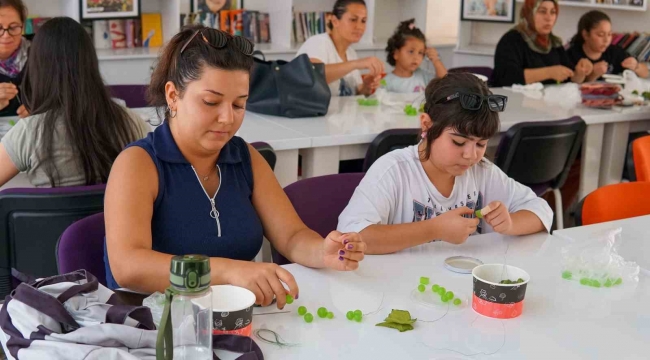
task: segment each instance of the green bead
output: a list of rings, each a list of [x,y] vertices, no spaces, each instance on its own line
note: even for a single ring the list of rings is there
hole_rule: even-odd
[[[305,322],[310,323],[313,321],[313,315],[310,313],[308,313],[304,315],[304,318]]]
[[[622,283],[622,278],[618,278],[614,283],[614,285],[618,285]]]
[[[352,311],[348,311],[346,314],[346,318],[349,320],[353,320],[354,316],[354,312]]]
[[[444,296],[442,296],[441,299],[442,302],[445,303],[449,302],[450,299],[448,297]]]
[[[524,279],[522,278],[517,278],[519,279],[515,282],[518,283],[523,283],[524,281]]]
[[[438,291],[438,294],[443,295],[447,292],[446,291],[445,287],[440,287]]]
[[[454,297],[454,293],[451,291],[447,291],[445,294],[445,296],[449,297],[451,299],[455,298]]]
[[[591,280],[591,286],[593,287],[600,288],[601,286],[601,285],[599,281],[594,279],[595,280]]]
[[[432,291],[436,293],[437,293],[439,289],[439,285],[438,284],[434,284],[432,287]]]
[[[359,317],[363,315],[361,311],[362,310],[358,310],[358,309],[354,311],[354,315],[355,317],[359,316]]]
[[[607,279],[604,284],[604,286],[609,288],[610,287],[614,284],[613,283],[611,279]]]
[[[427,285],[430,283],[430,279],[427,277],[421,277],[420,280],[420,284]]]
[[[325,316],[329,319],[333,319],[334,318],[334,314],[332,312],[328,312],[327,316]]]
[[[580,281],[581,284],[584,285],[589,285],[590,283],[590,279],[586,278],[581,278]]]
[[[307,312],[307,308],[304,306],[300,306],[298,309],[298,314],[302,316],[306,314]]]
[[[317,311],[317,315],[321,318],[325,318],[327,316],[328,310],[324,307],[319,307]]]
[[[572,273],[569,271],[564,271],[562,274],[562,278],[569,280],[572,279]]]
[[[294,298],[289,294],[287,294],[286,297],[286,303],[288,304],[292,304],[294,300]]]
[[[453,300],[453,304],[457,306],[461,305],[461,300],[457,298]]]
[[[418,286],[418,291],[420,292],[424,292],[425,290],[425,285],[421,284],[419,285]]]
[[[362,320],[362,316],[363,318],[362,314],[358,313],[355,313],[354,317],[354,321],[359,322],[363,321]]]

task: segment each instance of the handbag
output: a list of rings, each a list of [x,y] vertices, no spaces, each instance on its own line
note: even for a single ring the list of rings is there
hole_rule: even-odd
[[[293,118],[323,116],[327,113],[331,97],[330,90],[325,77],[325,64],[312,64],[307,54],[301,54],[289,62],[281,60],[273,61],[266,61],[263,53],[256,51],[253,55],[261,55],[264,59],[254,58],[255,63],[250,78],[250,89],[247,109],[256,113]]]

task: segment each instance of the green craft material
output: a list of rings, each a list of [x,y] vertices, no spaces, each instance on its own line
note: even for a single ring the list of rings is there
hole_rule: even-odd
[[[411,116],[417,116],[418,110],[416,108],[409,104],[407,104],[404,109],[405,114]]]
[[[450,299],[450,300],[454,298],[454,293],[451,291],[447,291],[445,294],[445,296],[449,297]]]
[[[603,285],[605,286],[603,287],[608,287],[608,288],[612,286],[613,284],[612,280],[611,279],[607,279]]]
[[[572,273],[569,271],[565,271],[563,272],[562,273],[562,278],[569,280],[572,279]]]
[[[380,86],[385,87],[387,86],[387,83],[385,79],[381,79],[383,80],[380,80]]]
[[[476,209],[475,214],[478,219],[482,219],[483,217],[482,212],[481,214],[481,210],[477,210]]]
[[[580,281],[581,284],[584,285],[588,285],[590,283],[590,279],[586,278],[581,278]]]
[[[420,277],[420,284],[427,285],[430,283],[430,279],[427,277]]]
[[[592,279],[590,285],[590,286],[598,288],[602,287],[601,286],[600,282],[598,280]]]
[[[440,288],[439,286],[438,293],[438,294],[442,296],[443,295],[446,293],[446,288],[441,286]]]
[[[462,302],[460,299],[457,298],[453,300],[453,304],[457,306],[460,306]]]
[[[357,101],[360,106],[376,106],[379,104],[379,100],[375,98],[361,98],[357,99]]]
[[[325,318],[327,316],[328,312],[328,310],[324,307],[319,307],[317,311],[317,315],[321,318]]]
[[[420,106],[419,111],[420,113],[424,113],[424,105],[426,104],[422,103]]]
[[[354,316],[354,312],[352,311],[348,311],[346,314],[346,318],[349,320],[353,320]]]
[[[424,292],[425,290],[425,285],[421,284],[419,285],[418,286],[418,291],[420,292]]]
[[[307,312],[307,308],[304,306],[300,306],[297,311],[299,312],[297,313],[301,316],[305,315]]]
[[[439,289],[440,286],[438,284],[434,284],[432,287],[432,291],[435,293],[437,293]]]
[[[289,294],[287,294],[286,297],[286,303],[288,304],[292,304],[294,300],[294,298]]]
[[[305,322],[310,323],[313,321],[313,315],[310,313],[308,313],[304,315],[304,318]]]
[[[410,312],[402,310],[397,310],[393,309],[387,318],[381,323],[375,324],[378,326],[396,329],[402,332],[408,331],[414,329],[413,325],[418,319],[411,319]]]
[[[522,283],[525,281],[521,278],[520,278],[515,281],[507,279],[500,281],[500,284],[515,284]]]
[[[618,285],[622,283],[622,278],[619,278],[615,281],[614,285]]]
[[[334,314],[332,312],[328,312],[326,317],[329,319],[333,319],[334,318]]]
[[[9,120],[9,122],[8,122],[10,126],[15,126],[16,122],[13,120]]]

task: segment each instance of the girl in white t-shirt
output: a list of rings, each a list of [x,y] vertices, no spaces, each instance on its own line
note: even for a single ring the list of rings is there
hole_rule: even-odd
[[[423,92],[430,81],[435,77],[442,77],[446,75],[447,71],[438,54],[435,48],[431,47],[427,48],[425,34],[415,26],[415,20],[411,19],[406,21],[401,22],[391,38],[388,40],[388,44],[386,48],[387,56],[387,62],[394,67],[393,72],[387,75],[385,79],[386,83],[386,89],[390,92],[404,93]],[[435,69],[435,75],[419,67],[424,59],[425,55],[432,63]]]
[[[365,32],[367,17],[367,10],[364,0],[336,0],[333,10],[331,20],[328,24],[330,32],[310,37],[299,49],[297,55],[307,54],[313,63],[325,63],[325,75],[331,91],[332,96],[370,95],[378,88],[381,77],[385,74],[383,61],[375,57],[358,58],[355,50],[349,47],[353,44],[359,42]],[[360,70],[368,70],[368,74],[362,77]]]
[[[418,145],[393,151],[378,159],[369,170],[339,218],[338,230],[344,232],[359,232],[368,246],[366,253],[375,254],[391,253],[435,240],[441,240],[456,244],[463,243],[471,234],[493,232],[511,235],[523,235],[551,229],[553,214],[546,201],[536,196],[532,190],[510,178],[496,166],[484,159],[488,139],[497,133],[499,128],[498,112],[504,110],[508,98],[492,94],[484,83],[471,74],[451,73],[443,78],[435,79],[427,86],[425,112],[421,116],[422,139]],[[480,220],[475,217],[475,210],[483,209],[487,204],[493,210]]]

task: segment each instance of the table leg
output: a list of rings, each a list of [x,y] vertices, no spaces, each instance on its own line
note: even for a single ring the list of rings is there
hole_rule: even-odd
[[[604,124],[595,124],[593,125],[588,125],[585,134],[582,147],[581,170],[580,178],[579,197],[580,201],[590,193],[598,188],[599,180],[600,168],[602,149],[602,144],[604,133]]]
[[[607,185],[621,182],[622,174],[624,166],[630,128],[630,122],[609,123],[605,127],[604,136],[602,146],[602,154],[599,178],[599,187]]]
[[[302,149],[300,153],[302,156],[302,172],[303,178],[307,178],[326,175],[336,174],[338,173],[340,157],[340,146],[334,146],[332,147],[322,147]]]
[[[279,182],[280,186],[284,187],[292,183],[297,181],[298,177],[298,149],[294,149],[292,150],[284,150],[276,151],[276,163],[274,171],[275,175]]]

